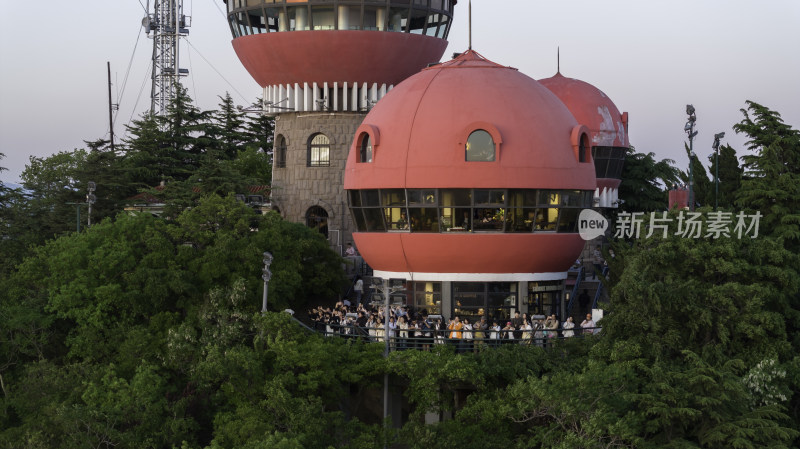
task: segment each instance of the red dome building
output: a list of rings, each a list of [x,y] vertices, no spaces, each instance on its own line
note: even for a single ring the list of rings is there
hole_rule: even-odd
[[[621,175],[625,157],[630,145],[628,138],[628,112],[620,113],[617,107],[601,90],[590,84],[576,79],[565,77],[558,72],[555,76],[538,81],[544,86],[554,93],[567,107],[577,120],[589,128],[592,156],[595,166],[597,180],[596,205],[605,208],[616,208],[618,204],[618,189],[621,183]]]
[[[597,180],[589,148],[590,129],[578,123],[569,110],[552,92],[515,69],[493,63],[471,50],[448,62],[427,68],[398,85],[371,110],[357,130],[347,159],[344,183],[357,232],[353,236],[359,250],[379,278],[403,278],[412,283],[408,301],[433,313],[505,319],[516,310],[560,315],[561,293],[568,270],[585,245],[577,230],[578,213],[591,206]]]

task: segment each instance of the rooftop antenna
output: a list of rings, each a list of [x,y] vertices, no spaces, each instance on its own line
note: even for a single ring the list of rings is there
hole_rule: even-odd
[[[468,50],[472,50],[472,13],[471,0],[469,0],[468,7],[469,12],[468,15],[469,16],[468,23],[469,37]]]
[[[561,74],[560,73],[560,47],[557,47],[557,73]]]

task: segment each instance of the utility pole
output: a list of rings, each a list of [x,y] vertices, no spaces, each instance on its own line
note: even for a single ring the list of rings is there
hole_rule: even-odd
[[[391,295],[395,293],[400,293],[405,291],[405,279],[383,279],[381,283],[378,278],[373,278],[372,287],[382,292],[384,297],[384,340],[385,344],[384,351],[384,357],[388,358],[390,351],[389,325],[390,311],[390,303]],[[390,401],[389,396],[389,375],[387,370],[384,375],[384,379],[383,418],[385,424],[390,417],[389,406]]]
[[[693,149],[693,139],[699,133],[693,129],[695,128],[696,120],[695,109],[691,104],[686,106],[686,112],[689,117],[684,129],[688,135],[689,139],[689,189],[688,193],[689,207],[690,211],[694,211],[695,207],[694,197],[693,174],[693,160],[694,156]]]
[[[107,61],[108,77],[108,92],[109,114],[110,143],[110,147],[113,154],[115,152],[114,141],[113,111],[115,106],[112,102],[111,76],[110,65],[110,61]]]
[[[719,184],[719,151],[720,141],[725,135],[724,131],[720,133],[715,134],[714,139],[714,143],[712,144],[712,148],[715,152],[715,206],[714,211],[717,211],[718,206]]]

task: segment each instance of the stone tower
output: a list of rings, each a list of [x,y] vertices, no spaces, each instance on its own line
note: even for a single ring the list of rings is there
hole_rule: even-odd
[[[355,228],[347,209],[347,200],[343,188],[343,175],[348,152],[356,131],[369,110],[398,83],[431,64],[439,61],[445,50],[456,0],[224,0],[233,37],[232,44],[243,65],[264,90],[264,111],[276,117],[271,202],[286,220],[304,223],[323,232],[333,248],[341,253]]]

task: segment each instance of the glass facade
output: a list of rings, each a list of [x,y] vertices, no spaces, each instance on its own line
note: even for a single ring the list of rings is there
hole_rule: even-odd
[[[441,315],[442,311],[441,308],[442,282],[413,282],[413,305],[415,309],[420,311],[424,309],[429,314]]]
[[[318,30],[362,30],[398,32],[420,34],[447,39],[452,18],[453,0],[307,0],[228,0],[228,20],[234,37],[274,32]]]
[[[441,233],[482,232],[507,233],[555,232],[570,233],[577,232],[577,219],[581,210],[592,206],[593,191],[516,189],[432,189],[388,189],[348,190],[348,196],[350,211],[359,232],[408,232]]]
[[[592,148],[592,157],[594,160],[597,178],[602,178],[621,179],[622,170],[627,152],[627,148],[623,147],[617,147],[597,146]]]
[[[472,323],[485,315],[490,323],[494,320],[501,321],[507,321],[512,315],[512,310],[517,309],[517,283],[491,282],[487,283],[477,282],[453,282],[452,287],[452,316],[458,316],[462,318],[469,318]]]

